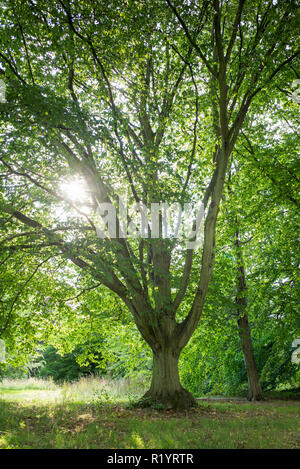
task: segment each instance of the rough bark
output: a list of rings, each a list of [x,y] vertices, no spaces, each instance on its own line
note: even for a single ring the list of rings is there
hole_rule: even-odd
[[[171,348],[163,348],[153,353],[153,359],[152,380],[150,388],[142,398],[139,403],[141,406],[160,407],[164,409],[186,409],[196,406],[196,400],[189,391],[183,388],[180,382],[178,368],[179,352]]]
[[[239,331],[246,370],[247,374],[248,382],[248,400],[252,401],[257,400],[263,400],[263,395],[262,390],[259,381],[259,377],[254,356],[252,344],[249,324],[247,314],[239,318],[237,322],[238,322]]]

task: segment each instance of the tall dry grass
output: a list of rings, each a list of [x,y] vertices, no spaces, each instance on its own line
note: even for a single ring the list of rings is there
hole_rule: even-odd
[[[95,377],[92,376],[88,377],[82,377],[77,381],[69,383],[64,383],[62,387],[62,395],[68,400],[72,400],[89,401],[93,400],[114,401],[131,400],[139,397],[147,390],[147,382],[144,380],[133,379],[127,378],[113,379],[110,377]]]
[[[146,390],[149,384],[148,380],[135,378],[127,378],[113,379],[110,377],[98,377],[91,376],[87,377],[83,377],[76,381],[59,384],[54,383],[52,379],[30,378],[12,379],[4,378],[0,383],[0,391],[26,391],[34,390],[49,391],[49,397],[51,391],[55,391],[55,395],[59,400],[66,401],[95,402],[93,401],[112,402],[129,401],[134,400],[142,396]]]

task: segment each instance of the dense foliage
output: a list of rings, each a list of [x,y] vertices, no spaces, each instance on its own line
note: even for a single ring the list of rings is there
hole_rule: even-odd
[[[292,341],[300,335],[299,317],[297,311],[298,278],[299,174],[297,168],[299,116],[294,81],[298,78],[297,1],[222,0],[189,2],[158,0],[151,2],[134,0],[101,2],[72,0],[2,1],[0,69],[6,93],[0,105],[0,233],[0,335],[5,341],[8,354],[7,365],[21,366],[44,344],[45,359],[52,362],[44,373],[58,379],[72,379],[80,372],[73,358],[93,371],[97,365],[118,375],[139,373],[150,374],[153,355],[152,384],[145,398],[187,408],[195,403],[190,393],[181,386],[178,374],[179,355],[181,380],[192,393],[233,393],[243,391],[248,378],[249,388],[258,385],[258,372],[263,389],[299,385],[299,364],[291,363]],[[139,228],[130,239],[123,236],[121,218],[117,220],[115,236],[99,237],[98,227],[103,217],[96,208],[110,202],[119,212],[118,197],[127,195],[129,204],[204,202],[205,213],[202,246],[190,247],[191,235],[183,239],[165,236],[160,218],[158,237],[152,237],[154,226],[147,222],[145,237]],[[251,390],[250,398],[262,398],[258,387]],[[127,220],[131,220],[139,209],[135,206]]]

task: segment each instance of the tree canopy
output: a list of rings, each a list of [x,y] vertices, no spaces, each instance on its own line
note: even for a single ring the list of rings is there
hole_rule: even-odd
[[[161,402],[176,407],[188,407],[195,404],[193,396],[179,382],[178,359],[198,325],[210,289],[221,315],[232,306],[232,298],[246,298],[244,289],[229,292],[242,258],[237,259],[237,234],[247,258],[243,276],[249,275],[250,293],[258,302],[259,295],[279,315],[286,283],[295,282],[296,256],[295,238],[285,227],[294,224],[297,216],[297,104],[291,97],[293,79],[298,78],[297,1],[259,1],[255,0],[182,2],[165,0],[141,1],[11,0],[2,3],[0,70],[5,86],[5,102],[0,103],[1,117],[1,248],[2,290],[0,332],[11,346],[29,352],[38,340],[44,340],[65,322],[65,327],[78,321],[76,300],[87,293],[88,307],[110,321],[121,315],[126,324],[128,312],[153,353],[152,383],[143,403]],[[163,207],[158,208],[158,234],[151,219],[124,236],[119,199],[128,200],[129,214],[125,217],[129,225],[143,206],[150,208],[152,204],[201,204],[204,211],[203,242],[199,249],[193,244],[196,219],[189,221],[190,234],[184,239],[164,232]],[[104,207],[114,207],[116,218],[115,229],[104,237],[99,236],[99,225],[107,219]],[[217,253],[217,266],[224,266],[222,288],[211,279]],[[284,309],[284,328],[295,318]],[[276,272],[276,284],[271,276],[280,264],[281,274]],[[268,268],[264,263],[264,256],[269,256]],[[294,298],[288,293],[292,311]],[[243,308],[238,317],[245,317]],[[207,327],[214,329],[207,319]]]

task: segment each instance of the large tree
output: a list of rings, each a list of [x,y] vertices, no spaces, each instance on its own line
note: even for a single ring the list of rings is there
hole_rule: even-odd
[[[299,52],[296,48],[296,1],[249,1],[149,2],[101,2],[69,0],[2,1],[0,69],[6,85],[6,102],[1,104],[1,206],[4,235],[2,246],[3,259],[13,259],[11,253],[28,252],[38,261],[27,281],[53,257],[62,257],[67,268],[71,264],[119,297],[129,309],[142,336],[153,351],[152,384],[142,401],[147,405],[156,402],[182,408],[194,405],[196,399],[180,384],[177,360],[199,322],[214,265],[216,223],[229,159],[244,127],[258,109],[261,113],[268,105],[268,100],[259,98],[272,92],[272,85],[286,79],[292,82],[294,62]],[[176,239],[163,236],[153,237],[153,225],[147,224],[148,237],[123,238],[117,201],[128,189],[130,202],[148,205],[163,202],[194,202],[202,199],[206,212],[200,271],[196,288],[189,283],[192,270],[200,268],[194,262],[194,249]],[[118,215],[115,235],[102,239],[97,234],[98,215],[96,207],[104,203],[114,204]],[[86,184],[86,195],[69,198],[62,184],[72,184],[72,178]],[[9,328],[13,310],[12,306],[5,311],[1,323],[3,336]],[[188,291],[192,293],[193,301],[185,316],[180,307]]]

